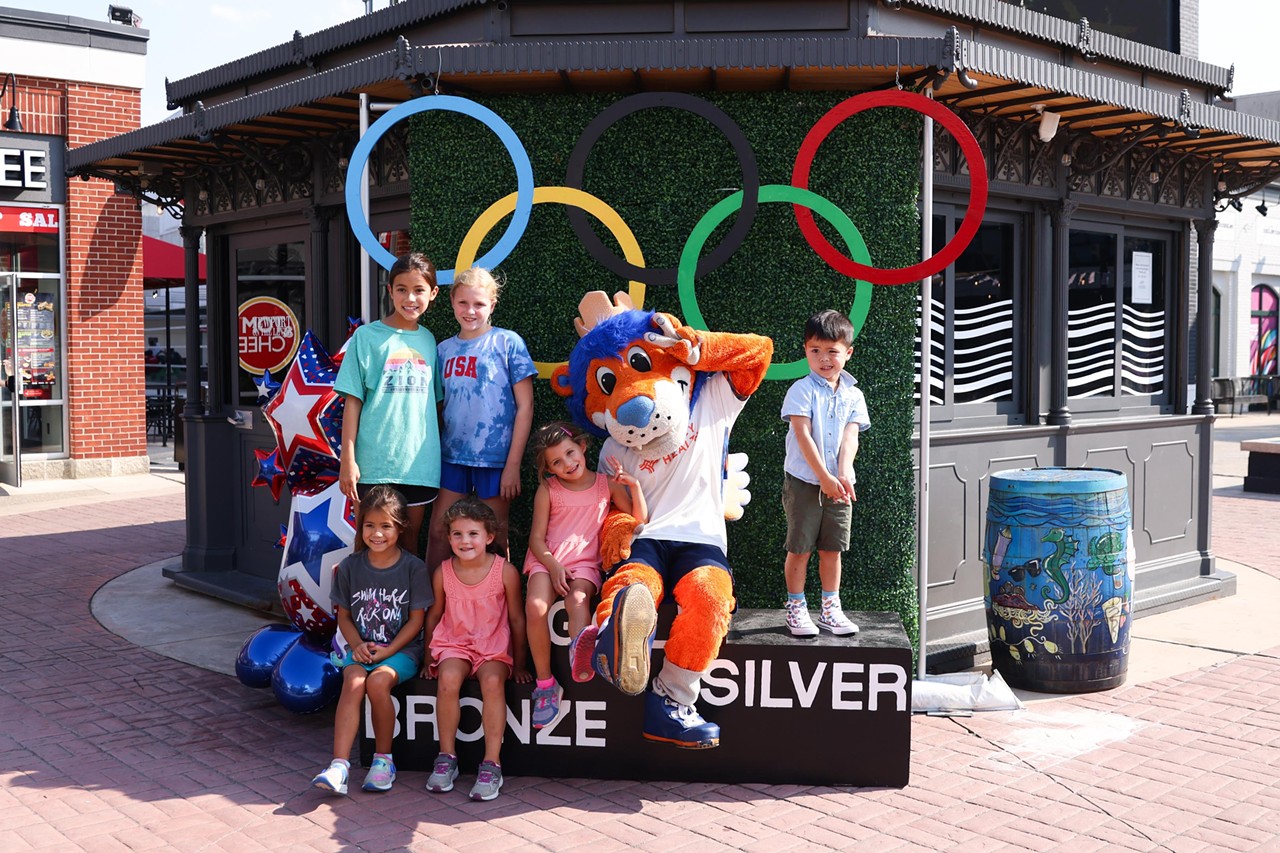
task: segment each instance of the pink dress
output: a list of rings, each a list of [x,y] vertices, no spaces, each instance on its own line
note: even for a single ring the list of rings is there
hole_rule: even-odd
[[[503,574],[506,560],[495,554],[492,566],[484,579],[475,585],[468,585],[459,580],[454,570],[452,558],[444,560],[441,564],[445,601],[444,612],[433,633],[430,645],[433,661],[429,670],[433,676],[437,674],[439,661],[454,658],[470,661],[473,676],[483,662],[499,661],[512,668],[511,633]]]
[[[593,487],[580,491],[569,490],[555,477],[546,479],[550,500],[546,538],[547,548],[565,568],[568,579],[586,579],[600,589],[602,577],[599,547],[601,530],[610,505],[609,478],[597,472]],[[549,569],[529,551],[526,556],[524,570],[529,576]]]

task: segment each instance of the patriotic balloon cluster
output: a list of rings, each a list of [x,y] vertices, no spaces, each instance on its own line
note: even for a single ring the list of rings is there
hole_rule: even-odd
[[[259,469],[251,485],[268,486],[277,501],[286,485],[291,501],[288,524],[281,527],[283,553],[277,586],[283,608],[292,625],[273,625],[259,630],[246,641],[237,658],[236,671],[243,684],[256,687],[271,686],[283,707],[301,714],[319,710],[332,701],[341,685],[341,675],[328,658],[337,625],[329,602],[334,569],[352,549],[355,535],[355,507],[338,489],[339,456],[344,398],[333,389],[342,354],[332,358],[310,330],[306,332],[296,357],[278,383],[267,372],[256,382],[264,415],[277,440],[275,449],[254,451]]]

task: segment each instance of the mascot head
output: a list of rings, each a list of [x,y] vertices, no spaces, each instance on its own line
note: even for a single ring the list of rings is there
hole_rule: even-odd
[[[620,292],[611,306],[606,294],[598,291],[588,294],[580,304],[581,319],[574,320],[581,338],[572,351],[567,365],[558,366],[551,379],[555,392],[566,398],[571,418],[597,436],[608,436],[647,459],[656,459],[675,451],[686,438],[691,408],[704,375],[674,356],[662,343],[663,337],[655,333],[654,312],[633,309],[629,298]]]

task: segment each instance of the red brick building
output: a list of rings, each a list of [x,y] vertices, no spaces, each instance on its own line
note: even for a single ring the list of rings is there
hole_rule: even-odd
[[[66,16],[0,9],[0,48],[5,56],[5,90],[0,105],[8,119],[0,131],[0,305],[3,309],[0,409],[0,481],[14,484],[20,479],[71,478],[144,472],[147,467],[141,348],[143,284],[139,199],[103,181],[66,180],[64,151],[138,128],[148,32],[133,27]]]

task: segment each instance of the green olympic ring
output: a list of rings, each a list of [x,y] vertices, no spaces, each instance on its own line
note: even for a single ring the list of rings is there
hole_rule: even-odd
[[[739,190],[713,206],[695,225],[680,255],[677,278],[679,300],[686,324],[696,329],[710,330],[698,306],[694,283],[697,264],[702,249],[716,227],[742,206],[744,193]],[[821,216],[832,225],[843,239],[853,259],[860,263],[871,265],[870,254],[860,233],[850,218],[831,201],[809,190],[788,185],[771,184],[759,186],[759,202],[780,202],[804,206]],[[874,286],[867,280],[855,279],[854,299],[848,315],[853,324],[855,339],[868,317]],[[809,372],[807,360],[803,358],[793,362],[770,364],[765,379],[775,380],[801,378]]]

